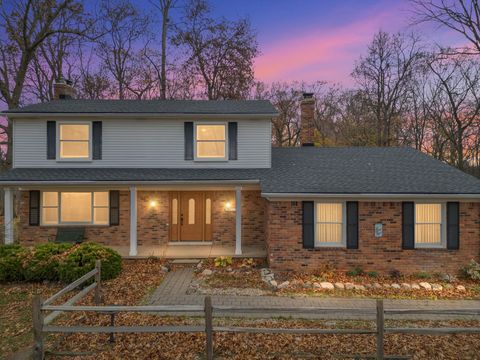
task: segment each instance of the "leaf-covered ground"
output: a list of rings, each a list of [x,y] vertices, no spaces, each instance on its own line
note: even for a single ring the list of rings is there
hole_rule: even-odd
[[[217,333],[215,337],[215,359],[349,359],[343,355],[360,354],[373,354],[375,349],[375,337],[367,335],[274,335]],[[109,334],[79,334],[67,336],[48,336],[46,348],[58,352],[80,353],[73,359],[204,359],[205,338],[203,334],[177,334],[117,334],[114,343],[109,343]],[[46,285],[17,284],[0,286],[1,332],[0,336],[2,357],[6,356],[15,350],[31,344],[30,311],[32,294],[40,291],[45,298],[62,287],[57,284]],[[480,359],[480,335],[419,336],[413,335],[386,335],[386,354],[409,355],[414,359]],[[162,281],[164,274],[161,268],[164,262],[156,260],[124,261],[122,274],[116,279],[104,282],[105,304],[133,305],[142,304],[144,300]],[[273,327],[372,328],[374,323],[363,321],[334,321],[278,319],[215,319],[215,325]],[[116,318],[116,325],[203,324],[202,317],[163,317],[155,315],[123,314]],[[75,313],[59,318],[56,324],[85,325],[109,325],[110,316],[87,313]],[[389,322],[388,326],[466,326],[480,326],[480,321],[438,321],[406,322]],[[65,359],[50,353],[46,359]],[[84,299],[83,304],[92,304],[92,297]],[[17,327],[17,323],[24,324]]]

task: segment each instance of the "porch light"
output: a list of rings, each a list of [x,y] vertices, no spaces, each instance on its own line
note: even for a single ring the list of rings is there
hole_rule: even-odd
[[[225,211],[234,211],[235,209],[233,203],[231,201],[227,201],[225,204]]]
[[[156,208],[157,206],[157,201],[155,200],[150,200],[149,205],[150,208]]]

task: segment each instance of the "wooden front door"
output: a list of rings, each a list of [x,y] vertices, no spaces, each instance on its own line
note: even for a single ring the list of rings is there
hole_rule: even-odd
[[[211,241],[212,207],[212,197],[210,192],[204,192],[186,191],[184,192],[172,192],[170,195],[170,204],[171,222],[170,241]]]

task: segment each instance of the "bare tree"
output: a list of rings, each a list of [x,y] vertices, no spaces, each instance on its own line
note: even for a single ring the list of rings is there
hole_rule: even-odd
[[[146,16],[142,15],[136,7],[128,0],[114,0],[103,3],[101,10],[103,21],[103,31],[105,35],[99,42],[97,48],[97,54],[102,60],[105,67],[112,75],[116,83],[118,90],[118,96],[121,100],[127,98],[127,93],[129,88],[134,80],[134,69],[139,58],[139,52],[144,46],[144,44],[139,45],[136,43],[146,36],[150,19]]]
[[[255,34],[252,30],[249,22],[245,18],[237,21],[218,20],[211,17],[209,8],[205,0],[192,0],[186,10],[183,24],[177,27],[174,44],[185,49],[187,58],[185,65],[194,75],[199,77],[203,83],[206,97],[211,100],[220,99],[235,99],[248,97],[254,80],[253,61],[259,52]]]
[[[0,28],[4,31],[0,41],[0,97],[6,104],[9,109],[18,107],[21,103],[28,71],[38,49],[47,39],[58,34],[69,34],[84,36],[89,31],[91,23],[87,22],[82,5],[78,1],[68,0],[59,1],[49,0],[14,0],[1,2],[0,21]],[[11,136],[13,124],[9,121],[8,125],[0,125],[1,130],[7,138],[7,162],[11,163],[11,150],[12,141]],[[59,21],[64,18],[67,21]]]
[[[396,35],[391,35],[380,30],[374,37],[372,42],[368,47],[368,53],[357,62],[352,75],[357,82],[376,118],[376,146],[390,146],[396,141],[396,131],[398,127],[404,104],[407,85],[415,75],[415,71],[422,55],[418,38],[414,36],[406,37],[400,34]]]
[[[413,11],[416,18],[416,22],[432,22],[455,31],[463,35],[468,42],[473,46],[473,52],[480,55],[480,4],[479,0],[411,0],[414,6]],[[464,48],[456,52],[471,53],[471,49],[466,49]]]

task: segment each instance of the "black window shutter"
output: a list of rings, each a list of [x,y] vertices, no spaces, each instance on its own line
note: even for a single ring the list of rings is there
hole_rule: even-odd
[[[29,194],[29,225],[34,226],[38,226],[40,223],[40,191],[36,190],[31,190]]]
[[[314,201],[302,201],[302,230],[303,244],[303,248],[314,248]]]
[[[447,202],[447,249],[452,250],[458,250],[459,248],[460,235],[459,218],[459,202]]]
[[[54,121],[47,121],[47,159],[56,159],[56,122]]]
[[[229,160],[237,160],[238,158],[238,151],[237,153],[238,143],[237,139],[238,137],[238,123],[236,122],[229,122],[228,125],[228,132],[229,154]]]
[[[110,213],[109,212],[110,221],[110,225],[119,225],[119,219],[120,213],[119,215],[120,206],[119,191],[117,190],[111,190],[109,193]]]
[[[414,202],[403,202],[402,205],[402,249],[414,249],[415,242],[414,237],[415,237],[414,232],[415,225],[414,216]]]
[[[358,202],[354,201],[350,201],[346,203],[346,214],[347,220],[346,218],[347,223],[346,246],[349,249],[358,249]]]
[[[98,160],[102,159],[102,122],[100,121],[93,121],[92,124],[92,159],[94,160]]]
[[[184,125],[185,148],[185,160],[193,160],[194,158],[194,151],[193,146],[194,148],[193,129],[193,122],[185,122]]]

